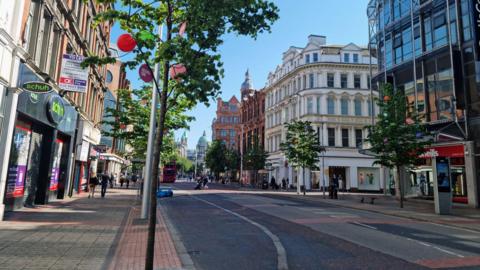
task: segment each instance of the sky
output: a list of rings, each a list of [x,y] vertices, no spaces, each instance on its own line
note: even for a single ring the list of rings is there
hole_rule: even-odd
[[[224,66],[224,76],[221,82],[221,92],[220,97],[228,101],[234,94],[239,98],[241,84],[244,80],[246,70],[249,69],[254,89],[260,89],[265,85],[269,71],[274,71],[277,65],[281,64],[282,54],[291,46],[305,47],[308,36],[312,34],[326,36],[328,44],[347,44],[352,42],[358,45],[366,45],[368,41],[368,23],[366,13],[366,8],[369,0],[272,0],[280,9],[279,18],[272,27],[271,33],[265,33],[258,36],[256,40],[249,37],[238,36],[233,34],[225,34],[224,42],[219,48]],[[187,132],[188,142],[188,148],[193,149],[205,130],[209,141],[212,135],[211,126],[216,110],[216,102],[212,99],[210,107],[199,105],[187,113],[196,117],[196,120],[190,123],[190,128]],[[137,87],[142,84],[136,70],[127,71],[127,77],[132,83],[132,87]],[[117,38],[122,32],[116,25],[112,32],[112,43],[116,43]],[[183,130],[176,131],[176,137],[180,138]],[[127,56],[121,60],[128,60]]]

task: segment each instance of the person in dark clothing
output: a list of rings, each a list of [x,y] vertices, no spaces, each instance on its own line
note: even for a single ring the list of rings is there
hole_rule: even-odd
[[[286,190],[287,188],[287,184],[285,178],[282,178],[282,189]]]
[[[270,185],[272,189],[275,189],[276,187],[276,181],[274,177],[272,176],[270,181]]]
[[[110,187],[111,188],[113,188],[114,178],[113,172],[112,174],[111,172],[109,179],[108,179]]]
[[[129,188],[130,180],[130,176],[126,176],[126,188],[128,189]]]
[[[110,177],[106,174],[102,174],[101,177],[101,183],[100,181],[101,187],[101,197],[104,198],[106,193],[107,188]]]
[[[207,187],[208,179],[206,176],[203,180],[203,188],[209,188]]]

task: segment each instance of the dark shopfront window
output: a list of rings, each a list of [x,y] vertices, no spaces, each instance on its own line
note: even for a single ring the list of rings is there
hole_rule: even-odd
[[[333,128],[328,128],[328,146],[335,146],[335,129]]]
[[[451,120],[453,111],[454,109],[452,104],[453,88],[453,73],[450,64],[450,58],[448,54],[445,54],[429,61],[426,64],[426,87],[425,91],[428,98],[429,117],[428,121],[447,120]]]

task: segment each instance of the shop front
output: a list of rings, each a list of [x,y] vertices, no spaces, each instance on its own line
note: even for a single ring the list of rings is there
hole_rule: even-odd
[[[435,182],[434,171],[432,167],[434,157],[435,158],[444,158],[448,162],[449,168],[448,173],[451,180],[451,189],[453,202],[464,203],[468,203],[468,190],[467,175],[465,153],[465,144],[451,144],[449,145],[439,145],[430,147],[419,159],[419,163],[414,169],[410,171],[409,183],[410,187],[410,194],[427,198],[433,198],[434,194],[434,180]]]
[[[68,169],[70,165],[73,138],[75,133],[77,113],[73,107],[46,84],[33,82],[31,78],[36,78],[30,70],[24,66],[21,70],[19,81],[19,87],[23,90],[19,95],[11,148],[8,161],[8,168],[4,198],[5,210],[14,210],[24,206],[32,206],[36,204],[45,204],[52,200],[63,198],[68,181]],[[29,81],[25,82],[26,77]]]

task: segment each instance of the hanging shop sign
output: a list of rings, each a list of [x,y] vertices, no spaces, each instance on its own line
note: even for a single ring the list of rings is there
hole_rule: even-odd
[[[47,110],[48,116],[50,121],[56,124],[59,124],[63,119],[65,115],[65,107],[62,100],[63,99],[58,96],[52,96],[47,104]]]
[[[62,60],[62,65],[61,72],[59,80],[59,87],[66,91],[86,93],[87,89],[88,75],[88,68],[81,67],[81,63],[83,62],[85,58],[79,55],[64,54]]]
[[[25,82],[27,83],[23,83],[22,88],[24,90],[35,93],[47,93],[52,91],[53,89],[49,84],[41,82]]]

